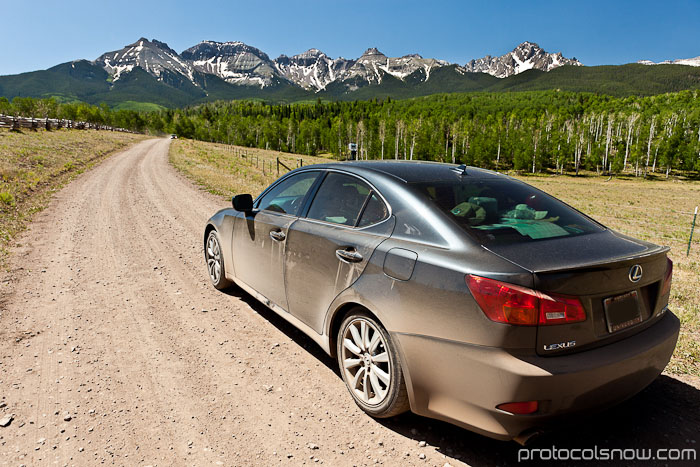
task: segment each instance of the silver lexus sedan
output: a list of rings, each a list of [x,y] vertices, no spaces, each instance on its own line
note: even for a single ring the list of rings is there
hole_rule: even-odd
[[[233,197],[233,207],[219,211],[207,223],[204,235],[205,258],[212,283],[218,290],[236,284],[312,338],[337,361],[343,379],[356,403],[373,417],[389,417],[409,410],[424,416],[444,420],[494,438],[524,442],[561,420],[615,404],[636,394],[654,380],[669,362],[679,334],[679,320],[667,309],[673,269],[665,248],[617,233],[545,193],[505,175],[470,167],[421,162],[374,161],[322,164],[294,170],[275,182],[254,200],[249,193]]]

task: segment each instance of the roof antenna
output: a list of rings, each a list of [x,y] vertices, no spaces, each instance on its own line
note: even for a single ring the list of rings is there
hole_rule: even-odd
[[[456,172],[462,176],[464,176],[468,175],[467,171],[467,167],[466,164],[463,164],[453,168],[451,170],[455,172]]]

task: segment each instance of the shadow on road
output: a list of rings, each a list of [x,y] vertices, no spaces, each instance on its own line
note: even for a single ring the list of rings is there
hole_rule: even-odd
[[[303,348],[321,362],[329,369],[341,377],[335,360],[332,358],[309,337],[246,292],[235,286],[223,292],[226,294],[235,297],[244,302],[266,320],[291,339],[298,345]]]
[[[553,447],[575,449],[650,449],[654,455],[657,449],[695,449],[696,455],[700,455],[700,391],[692,386],[670,377],[662,375],[638,395],[618,406],[582,420],[573,420],[536,440],[529,447],[549,450]],[[487,438],[449,424],[428,419],[411,414],[404,415],[384,422],[385,426],[417,441],[425,440],[429,445],[436,446],[441,453],[472,465],[486,466],[527,464],[532,465],[542,464],[542,461],[518,462],[518,451],[523,448],[514,442],[503,442]],[[608,462],[609,465],[699,465],[700,456],[696,462],[666,461],[649,461],[639,462],[620,460],[619,455],[617,460]],[[550,460],[545,465],[586,465],[587,461],[558,461]],[[521,458],[534,457],[540,454],[522,452]],[[606,464],[603,460],[587,462],[592,465]]]
[[[657,449],[681,450],[694,448],[698,461],[653,460],[639,461],[619,459],[607,462],[601,460],[581,461],[543,460],[518,461],[521,446],[514,442],[497,441],[471,432],[453,425],[408,413],[390,419],[376,420],[380,424],[415,441],[424,441],[446,457],[447,463],[452,459],[476,466],[533,465],[667,465],[671,466],[700,465],[700,390],[679,380],[662,375],[638,395],[616,407],[583,419],[571,420],[567,423],[535,440],[527,448],[551,450],[552,447],[574,449],[649,449],[654,456]],[[310,338],[242,290],[234,288],[226,294],[239,298],[297,344],[305,349],[340,377],[335,360],[330,357]],[[521,459],[537,456],[532,452],[520,452]]]

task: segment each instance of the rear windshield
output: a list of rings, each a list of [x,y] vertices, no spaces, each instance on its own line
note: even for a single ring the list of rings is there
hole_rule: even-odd
[[[602,227],[556,199],[526,184],[510,179],[471,179],[465,177],[461,180],[411,183],[413,187],[433,200],[441,210],[445,212],[483,244],[504,244],[523,243],[558,237],[577,236],[602,231]]]

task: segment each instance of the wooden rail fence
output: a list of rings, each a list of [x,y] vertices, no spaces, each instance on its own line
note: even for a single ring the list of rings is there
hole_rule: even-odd
[[[112,131],[126,132],[133,133],[133,131],[121,128],[117,128],[105,125],[81,121],[76,121],[65,119],[37,118],[13,116],[9,116],[0,114],[0,128],[8,128],[12,130],[19,130],[23,128],[34,130],[43,129],[48,130],[64,128],[75,129],[90,129]]]

